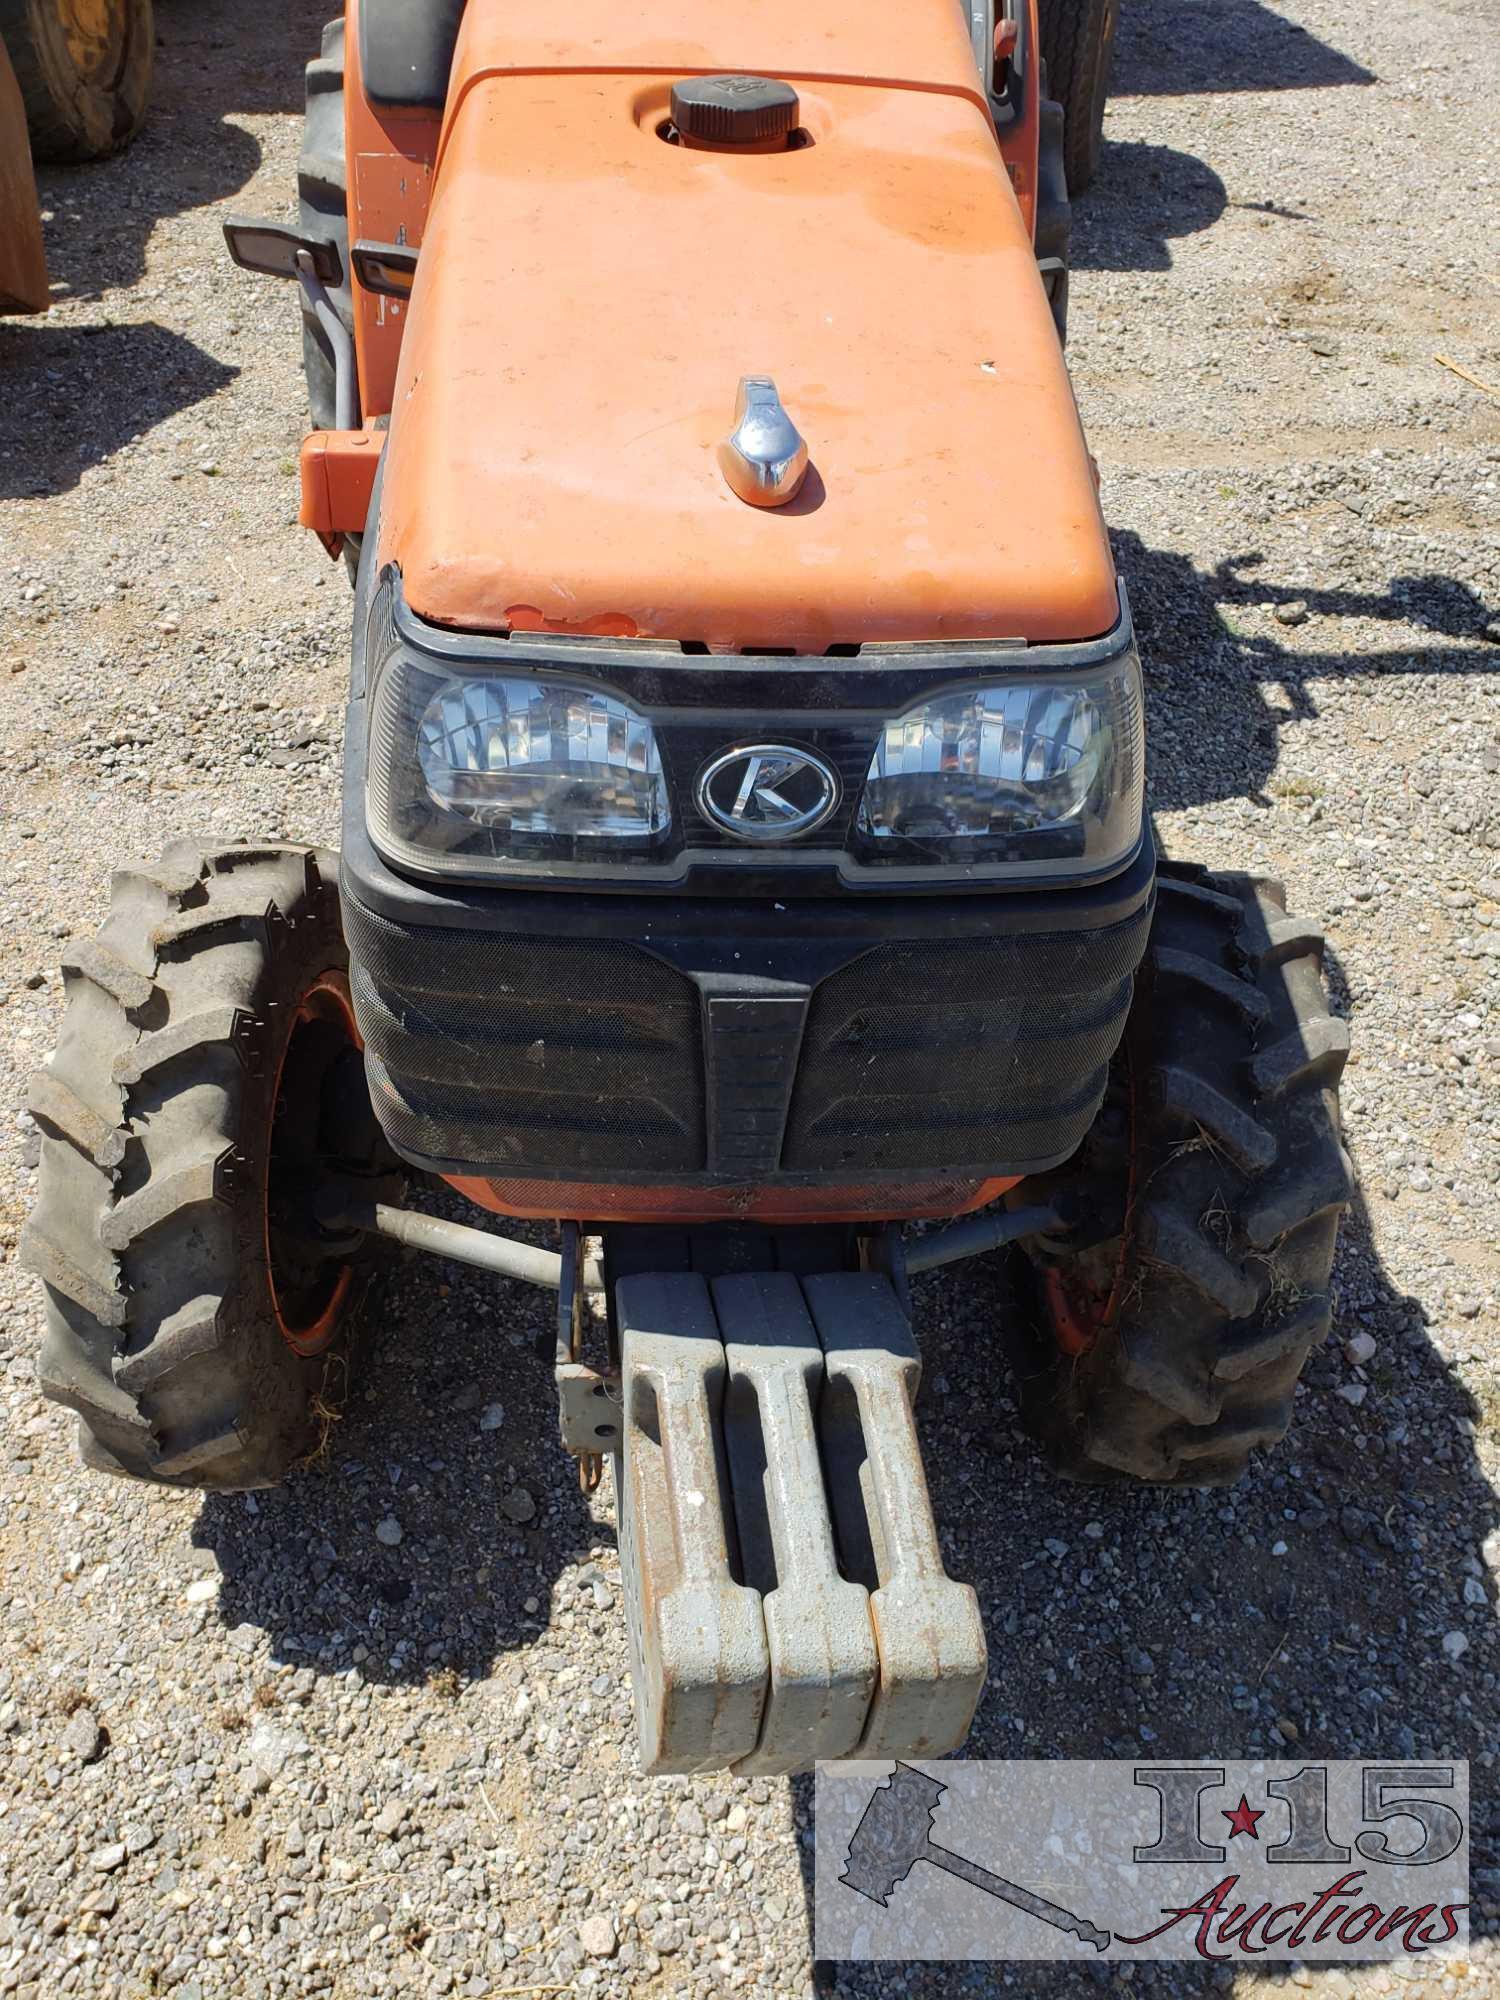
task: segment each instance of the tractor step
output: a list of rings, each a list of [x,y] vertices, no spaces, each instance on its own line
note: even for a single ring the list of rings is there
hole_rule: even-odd
[[[615,1461],[622,1563],[642,1769],[651,1774],[731,1769],[741,1773],[793,1772],[826,1757],[939,1757],[965,1738],[985,1678],[985,1641],[974,1590],[945,1575],[912,1412],[921,1363],[909,1322],[887,1277],[866,1271],[810,1276],[758,1269],[710,1278],[691,1271],[640,1272],[620,1278],[614,1295],[620,1357],[620,1431]]]

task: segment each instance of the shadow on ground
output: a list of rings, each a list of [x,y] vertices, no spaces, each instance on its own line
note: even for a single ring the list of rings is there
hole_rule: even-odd
[[[1098,189],[1073,204],[1070,264],[1077,271],[1166,271],[1173,267],[1172,243],[1212,228],[1228,205],[1225,187],[1217,172],[1194,155],[1159,144],[1106,140],[1102,150]]]
[[[562,1452],[550,1362],[538,1359],[537,1338],[553,1332],[555,1296],[422,1255],[397,1260],[366,1305],[352,1388],[328,1436],[324,1457],[275,1490],[252,1496],[207,1496],[194,1529],[194,1544],[214,1551],[222,1576],[218,1615],[230,1629],[244,1624],[270,1637],[272,1659],[333,1674],[358,1664],[366,1680],[420,1684],[444,1669],[482,1680],[501,1653],[536,1640],[547,1624],[550,1592],[558,1570],[612,1539],[612,1529],[591,1521],[572,1461]],[[416,1196],[431,1211],[472,1220],[473,1208],[454,1195]],[[390,1546],[375,1533],[383,1520],[400,1523],[400,1541]]]
[[[1256,0],[1132,0],[1121,9],[1110,84],[1111,96],[1181,96],[1245,91],[1264,92],[1371,84],[1379,80],[1368,69]],[[1072,264],[1079,271],[1170,270],[1173,242],[1212,228],[1230,204],[1221,178],[1205,160],[1168,146],[1105,138],[1094,188],[1073,202]],[[1310,219],[1303,211],[1261,203],[1240,204],[1292,225]]]
[[[82,328],[0,320],[0,376],[7,388],[0,410],[0,499],[61,493],[76,485],[81,474],[158,424],[203,401],[234,379],[239,371],[216,360],[194,342],[164,326],[150,322]]]
[[[301,111],[303,65],[318,51],[323,20],[335,10],[324,0],[291,0],[273,8],[245,9],[225,0],[158,0],[156,65],[148,119],[131,147],[110,159],[75,167],[42,166],[37,180],[45,219],[45,244],[54,297],[86,301],[135,283],[145,271],[147,244],[159,220],[227,198],[253,177],[263,159],[259,142],[237,118]],[[290,183],[283,193],[288,202],[296,195]]]
[[[1111,83],[1113,94],[1151,96],[1239,91],[1262,92],[1374,84],[1376,75],[1350,56],[1322,42],[1299,23],[1256,0],[1132,0],[1120,12]]]
[[[1147,683],[1153,803],[1165,812],[1240,796],[1269,807],[1268,787],[1279,760],[1281,726],[1318,716],[1317,683],[1327,677],[1500,673],[1500,648],[1484,641],[1495,614],[1465,582],[1438,574],[1397,575],[1380,591],[1282,585],[1254,550],[1226,559],[1209,572],[1184,555],[1151,547],[1129,530],[1112,534],[1117,564],[1127,586]],[[1362,641],[1357,650],[1286,644],[1274,636],[1277,609],[1293,608],[1304,626],[1319,618],[1377,621],[1393,627],[1393,643],[1383,649]],[[1205,713],[1215,717],[1211,732],[1201,726]]]
[[[42,167],[38,175],[52,293],[57,301],[100,302],[142,280],[153,233],[163,219],[225,200],[246,184],[262,164],[261,146],[239,118],[301,109],[303,64],[317,52],[330,0],[290,0],[274,8],[244,9],[224,0],[158,0],[156,73],[148,119],[133,145],[109,159],[75,167]],[[19,318],[0,320],[0,377],[7,389],[0,425],[0,498],[64,492],[90,467],[107,461],[122,445],[213,394],[236,374],[165,324],[111,321],[106,308],[93,325],[57,325]],[[182,276],[165,263],[152,271],[165,290]],[[290,177],[276,204],[284,211],[296,195]]]

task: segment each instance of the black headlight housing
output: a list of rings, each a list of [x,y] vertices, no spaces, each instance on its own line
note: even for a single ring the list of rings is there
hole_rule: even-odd
[[[1034,647],[1015,640],[873,647],[835,658],[691,653],[653,641],[460,633],[425,623],[405,604],[398,572],[386,570],[371,593],[352,720],[350,781],[362,776],[368,835],[391,866],[420,880],[771,895],[1014,888],[1107,879],[1139,853],[1143,828],[1144,728],[1140,669],[1123,592],[1118,626],[1101,640]]]

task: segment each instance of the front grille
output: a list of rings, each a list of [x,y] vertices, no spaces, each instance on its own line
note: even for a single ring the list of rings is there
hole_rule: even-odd
[[[377,1112],[393,1143],[405,1153],[588,1180],[602,1170],[647,1175],[697,1171],[704,1156],[703,1067],[698,995],[693,983],[644,951],[619,942],[444,929],[411,930],[388,923],[346,897],[343,912],[351,955],[351,988]]]
[[[853,1170],[944,1169],[995,1172],[1035,1166],[1073,1151],[1093,1119],[1129,1005],[1132,975],[1144,948],[1149,910],[1099,931],[876,946],[823,982],[813,996],[782,1156],[786,1171],[848,1173]]]
[[[595,1192],[590,1213],[605,1215],[598,1188],[614,1181],[730,1191],[740,1209],[756,1185],[943,1180],[959,1196],[981,1179],[1038,1171],[1075,1150],[1097,1111],[1151,920],[1149,900],[1127,919],[1097,929],[851,944],[810,991],[793,976],[808,947],[766,937],[752,955],[761,979],[723,990],[723,942],[709,937],[679,950],[676,966],[627,941],[496,930],[396,926],[344,897],[352,986],[375,1106],[393,1145],[421,1163],[507,1184],[509,1207],[546,1207],[527,1183],[587,1183]],[[538,919],[566,925],[568,899],[535,898]]]

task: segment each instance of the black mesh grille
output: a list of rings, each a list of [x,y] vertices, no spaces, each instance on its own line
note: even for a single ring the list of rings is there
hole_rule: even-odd
[[[703,1066],[698,992],[691,982],[649,954],[623,943],[439,929],[412,931],[388,923],[346,897],[343,912],[351,953],[351,986],[377,1111],[397,1148],[432,1158],[588,1179],[607,1173],[696,1173],[704,1164]]]
[[[1102,1097],[1107,1066],[1120,1037],[1150,917],[1146,910],[1126,922],[1096,932],[876,946],[823,982],[813,995],[782,1157],[784,1171],[839,1173],[913,1168],[1005,1172],[1066,1156],[1081,1141]]]
[[[534,1180],[696,1182],[709,1178],[705,1068],[700,990],[690,978],[632,944],[612,940],[394,926],[345,897],[352,986],[376,1107],[394,1145],[411,1156]],[[988,1176],[1027,1172],[1063,1159],[1078,1145],[1097,1110],[1148,930],[1150,910],[1102,930],[887,943],[859,953],[813,989],[778,1160],[757,1164],[756,1180],[795,1176],[854,1183],[889,1175]]]

